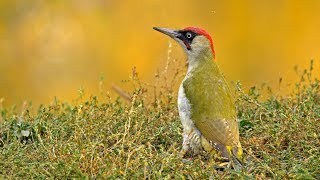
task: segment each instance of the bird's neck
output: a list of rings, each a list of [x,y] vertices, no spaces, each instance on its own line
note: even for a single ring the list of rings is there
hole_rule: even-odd
[[[207,49],[193,49],[193,51],[189,53],[188,54],[188,73],[192,71],[194,69],[200,65],[205,64],[214,60],[214,55],[211,49],[209,48],[205,48]]]

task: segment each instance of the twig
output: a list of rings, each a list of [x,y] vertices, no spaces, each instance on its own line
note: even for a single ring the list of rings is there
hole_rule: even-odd
[[[121,88],[118,86],[112,83],[111,86],[113,90],[123,98],[128,101],[131,102],[132,96],[127,93]]]

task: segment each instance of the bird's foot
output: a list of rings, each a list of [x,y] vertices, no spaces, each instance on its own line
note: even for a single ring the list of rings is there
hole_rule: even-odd
[[[189,150],[183,149],[180,151],[180,158],[183,158],[187,155],[188,151]]]

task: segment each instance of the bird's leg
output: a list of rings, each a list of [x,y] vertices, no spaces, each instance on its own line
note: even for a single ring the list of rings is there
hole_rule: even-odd
[[[184,130],[183,137],[183,145],[182,149],[181,154],[183,157],[190,157],[194,156],[198,154],[202,151],[201,140],[201,134],[199,130],[194,127],[189,128],[191,129]]]
[[[182,149],[180,153],[180,155],[182,158],[185,157],[185,156],[188,152],[190,148],[188,134],[184,132],[183,134],[183,138]]]
[[[192,155],[196,155],[200,154],[200,153],[203,149],[201,145],[201,134],[199,130],[195,127],[192,127],[189,133],[188,132],[189,145],[192,151]]]

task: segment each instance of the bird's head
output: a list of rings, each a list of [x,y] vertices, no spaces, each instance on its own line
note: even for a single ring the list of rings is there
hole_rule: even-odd
[[[154,29],[169,36],[179,43],[182,46],[189,58],[189,60],[192,59],[197,58],[202,55],[203,56],[208,56],[208,58],[214,58],[215,54],[212,38],[211,38],[210,34],[203,29],[196,27],[187,27],[183,29],[179,30],[174,30],[166,28],[155,27],[152,29]]]

